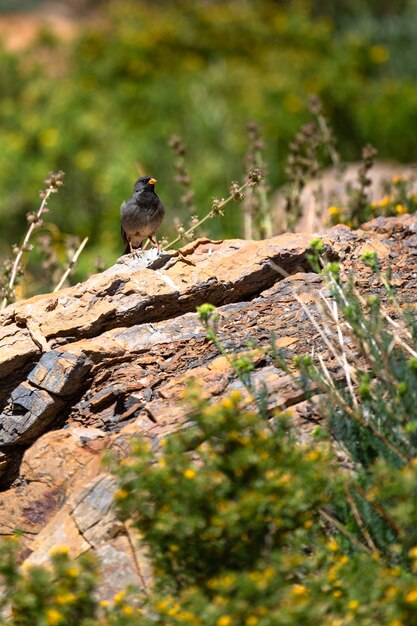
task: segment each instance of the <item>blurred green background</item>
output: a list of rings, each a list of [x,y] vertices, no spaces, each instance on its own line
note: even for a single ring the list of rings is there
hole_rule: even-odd
[[[20,51],[0,50],[0,260],[11,253],[11,244],[20,240],[25,232],[25,213],[38,207],[37,193],[48,171],[62,169],[66,174],[64,188],[52,199],[49,219],[63,232],[91,237],[79,263],[75,279],[93,271],[93,259],[99,255],[110,265],[123,251],[119,233],[119,204],[129,195],[138,173],[146,173],[159,179],[157,190],[168,210],[163,234],[174,235],[172,217],[180,216],[179,199],[182,192],[174,182],[174,158],[167,144],[172,133],[181,134],[188,147],[187,160],[196,195],[196,206],[202,216],[210,207],[212,197],[226,195],[231,180],[244,176],[243,161],[247,145],[245,126],[248,119],[256,119],[262,127],[269,167],[269,184],[273,190],[284,182],[283,171],[289,143],[300,125],[308,119],[307,94],[319,94],[336,135],[344,159],[359,159],[361,147],[368,141],[378,147],[379,157],[406,162],[416,161],[417,101],[417,0],[289,0],[285,1],[259,0],[127,0],[83,2],[48,3],[67,7],[72,18],[80,16],[75,35],[63,39],[47,27],[47,20],[34,41]],[[208,222],[211,236],[240,236],[242,220],[239,205],[231,206],[223,219]],[[9,11],[40,9],[42,2],[1,0],[0,16],[3,20]]]

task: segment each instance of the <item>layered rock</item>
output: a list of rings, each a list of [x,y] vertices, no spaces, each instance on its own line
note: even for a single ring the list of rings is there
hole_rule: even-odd
[[[132,436],[147,437],[157,450],[158,440],[187,422],[187,407],[178,399],[190,379],[204,380],[204,393],[216,400],[241,385],[227,361],[208,340],[194,307],[207,301],[218,306],[220,338],[228,352],[251,351],[255,365],[254,380],[269,387],[269,408],[291,407],[301,437],[307,435],[316,418],[308,413],[303,393],[264,355],[273,335],[278,346],[286,349],[290,355],[320,350],[326,357],[326,348],[312,320],[319,319],[314,300],[324,286],[320,277],[310,271],[307,258],[309,235],[285,235],[260,242],[234,240],[217,242],[201,239],[175,253],[158,256],[151,250],[141,259],[124,256],[112,267],[77,286],[14,304],[0,314],[0,482],[0,534],[7,535],[19,530],[24,534],[25,558],[31,563],[47,562],[49,547],[66,543],[73,558],[91,549],[100,557],[105,572],[101,596],[109,597],[129,583],[148,585],[149,573],[144,553],[131,528],[117,519],[111,503],[115,484],[102,463],[103,452],[110,450],[119,457],[127,454]],[[378,219],[356,232],[337,226],[324,235],[327,256],[342,259],[347,270],[353,269],[365,288],[377,289],[370,271],[359,259],[369,249],[377,251],[383,265],[392,267],[394,283],[405,288],[399,291],[400,302],[415,302],[417,278],[413,271],[417,234],[417,217],[405,216],[400,218]]]

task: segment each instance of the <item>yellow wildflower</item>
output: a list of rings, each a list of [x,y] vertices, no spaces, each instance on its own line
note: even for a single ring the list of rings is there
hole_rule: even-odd
[[[79,569],[76,567],[71,567],[66,570],[67,575],[72,578],[76,578],[79,574]]]
[[[68,546],[64,545],[60,545],[60,546],[53,546],[49,552],[49,556],[53,557],[56,556],[67,555],[69,554],[69,550]]]
[[[308,591],[304,585],[300,584],[294,584],[292,587],[291,591],[292,595],[299,597],[305,596],[308,595]]]
[[[256,626],[259,620],[256,616],[252,615],[248,617],[245,622],[246,626]]]
[[[125,591],[121,591],[115,595],[113,599],[115,604],[120,604],[126,595],[126,593]]]
[[[332,595],[333,595],[334,598],[338,598],[342,596],[342,591],[340,590],[335,590]]]
[[[60,612],[53,608],[51,608],[46,610],[46,620],[48,625],[51,626],[56,626],[61,623],[64,618],[64,616]]]
[[[105,608],[109,606],[109,602],[106,600],[101,600],[100,602],[100,606],[103,608]]]
[[[232,399],[228,397],[223,401],[222,405],[226,410],[230,410],[234,408],[234,403]]]
[[[356,610],[359,606],[359,602],[356,600],[351,600],[347,605],[350,610]]]
[[[332,552],[337,552],[339,549],[339,544],[333,539],[331,539],[328,543],[327,545],[328,549]]]
[[[417,546],[413,546],[408,552],[408,556],[415,559],[417,558]]]
[[[132,606],[128,605],[124,606],[123,606],[121,610],[122,614],[126,616],[130,616],[134,614],[134,610]]]
[[[408,213],[408,209],[402,204],[398,203],[395,207],[395,210],[398,215],[399,213],[399,215]]]
[[[335,206],[330,206],[328,210],[328,213],[330,217],[339,217],[341,213],[341,209]]]
[[[191,468],[187,468],[184,472],[183,475],[186,479],[190,480],[194,479],[196,475],[196,471]]]
[[[126,489],[120,488],[122,489],[118,489],[115,494],[115,498],[118,500],[123,500],[127,498],[129,494],[128,493]]]
[[[417,588],[409,592],[405,597],[405,601],[408,603],[413,603],[417,601]]]
[[[217,626],[228,626],[232,623],[232,619],[231,616],[227,615],[222,615],[224,616],[219,617],[216,623]]]
[[[319,451],[315,450],[313,450],[308,453],[307,453],[306,457],[305,457],[307,461],[309,461],[313,462],[319,459],[320,458],[320,454]]]
[[[76,596],[72,593],[68,592],[66,593],[58,594],[55,599],[56,599],[57,604],[64,605],[73,603],[76,599]]]

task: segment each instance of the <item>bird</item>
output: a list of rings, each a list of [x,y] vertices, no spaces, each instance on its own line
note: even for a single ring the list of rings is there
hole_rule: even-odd
[[[135,182],[132,196],[121,204],[120,210],[121,222],[121,233],[125,246],[124,254],[132,253],[137,254],[142,245],[144,239],[149,239],[154,246],[160,251],[160,247],[156,239],[156,232],[163,220],[165,213],[165,209],[163,204],[155,192],[154,187],[158,180],[149,176],[142,176]]]

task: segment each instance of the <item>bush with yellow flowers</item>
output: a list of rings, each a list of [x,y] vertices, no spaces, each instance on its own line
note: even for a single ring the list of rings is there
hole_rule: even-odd
[[[76,564],[71,561],[66,546],[58,547],[51,552],[51,568],[36,566],[18,567],[17,562],[18,537],[12,537],[12,539],[3,541],[0,546],[0,575],[2,579],[0,606],[0,624],[10,624],[14,626],[52,626],[76,624],[80,626],[88,626],[96,614],[98,605],[93,593],[96,587],[97,571],[95,560],[89,555],[80,558]]]

